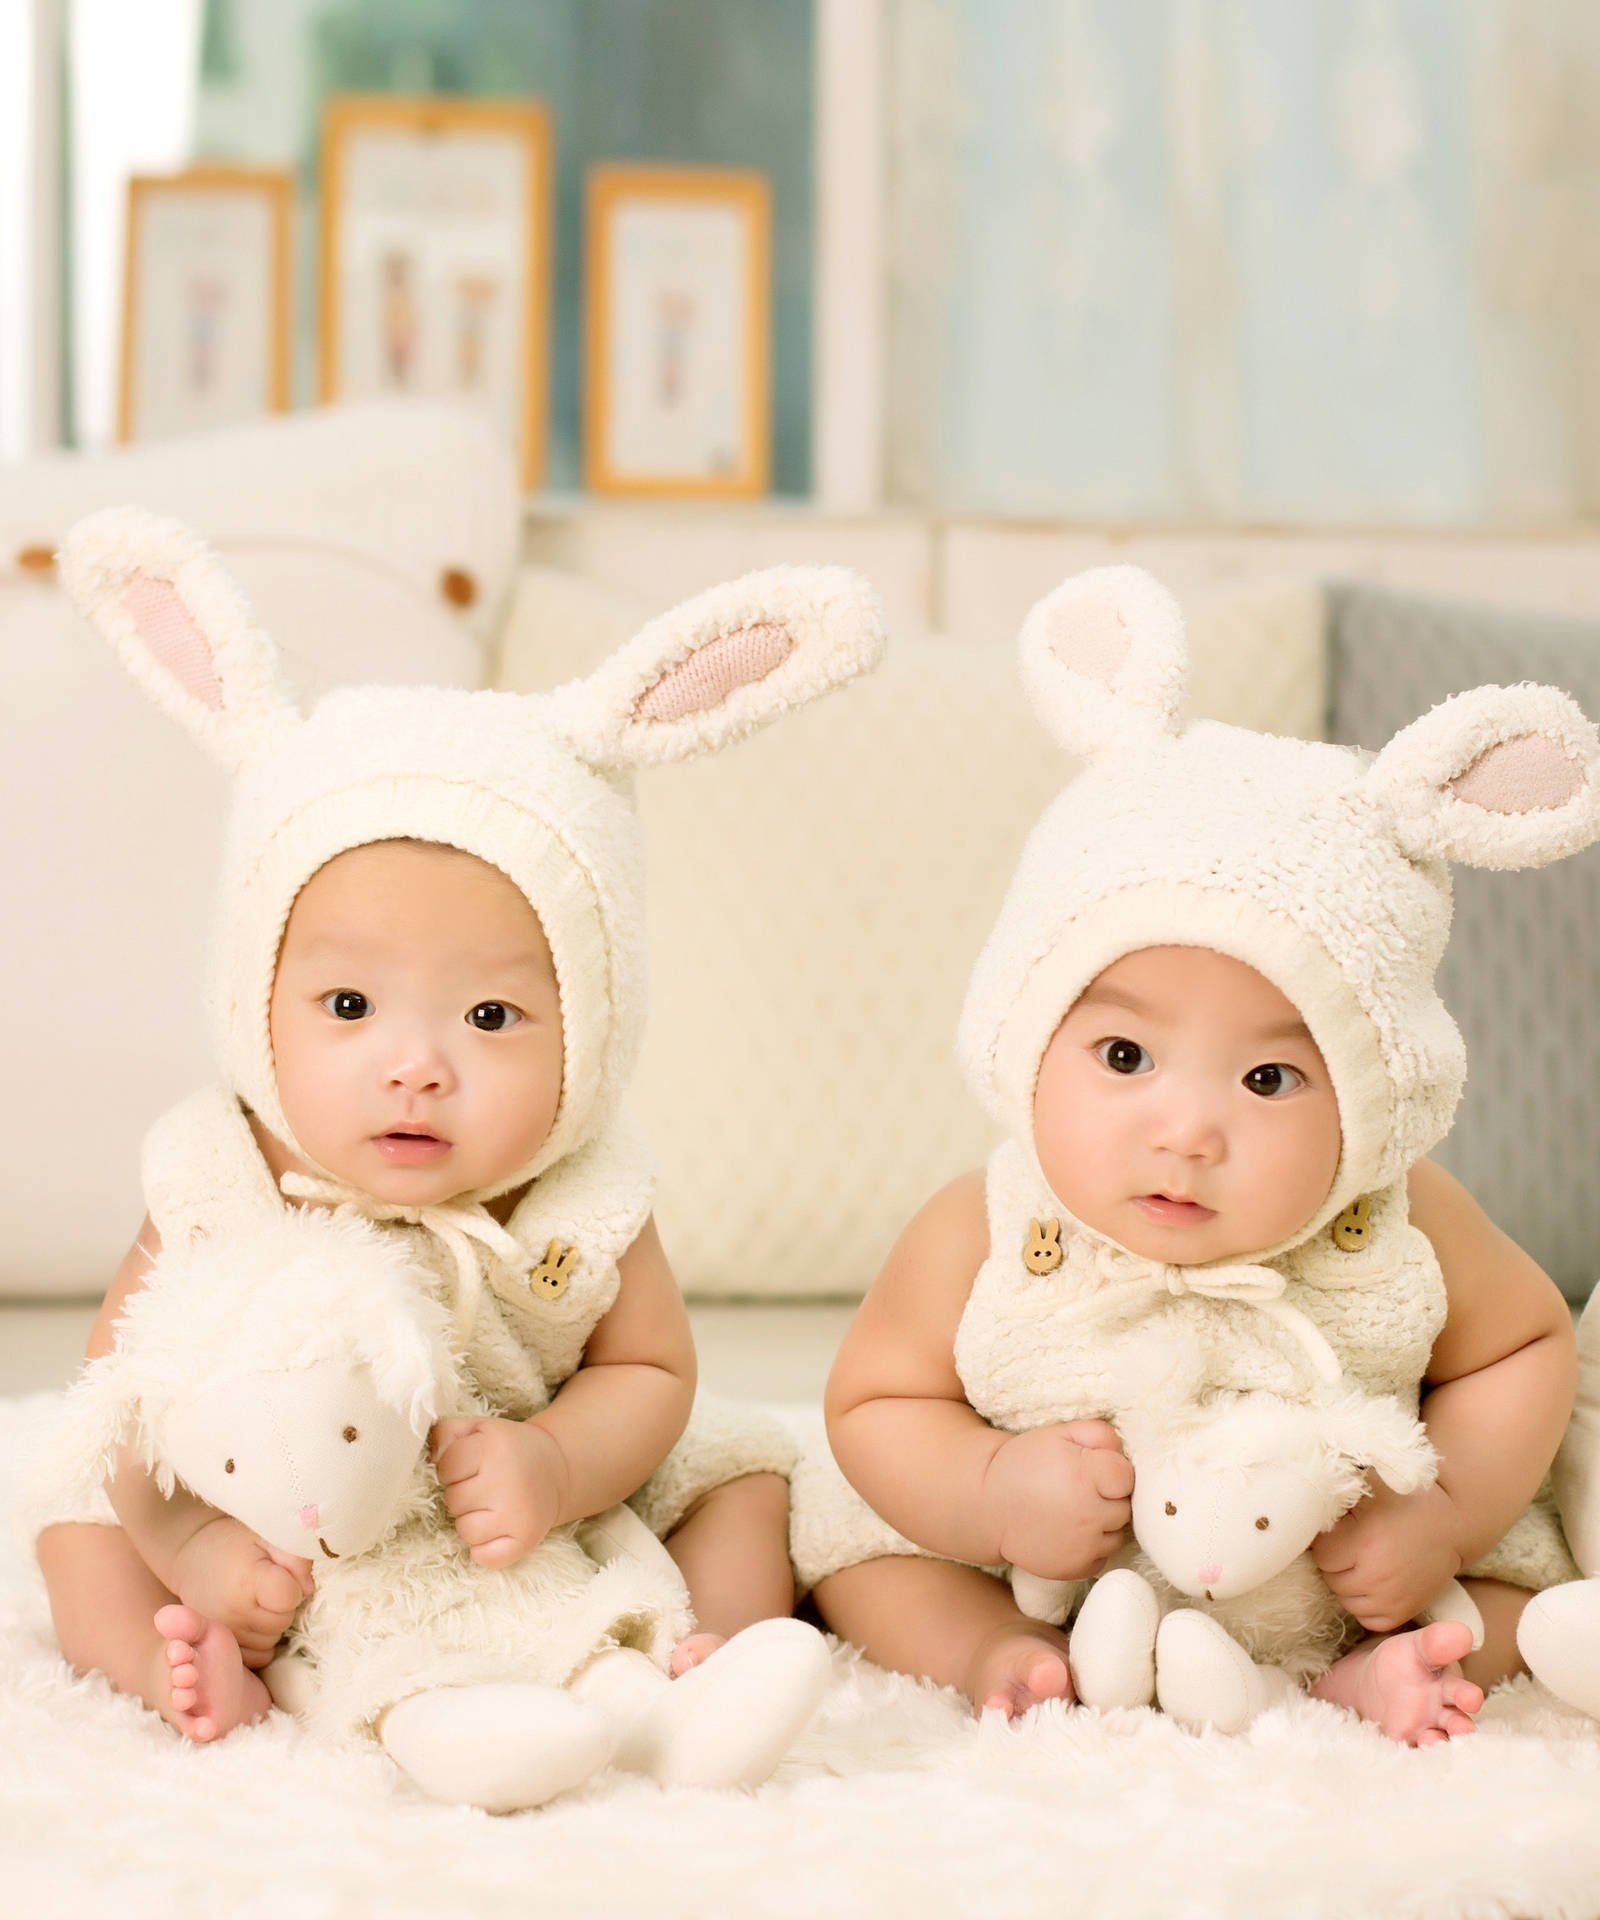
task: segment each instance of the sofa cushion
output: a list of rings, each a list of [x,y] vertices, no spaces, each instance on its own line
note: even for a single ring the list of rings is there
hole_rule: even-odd
[[[1018,686],[1014,649],[894,635],[879,672],[714,759],[640,773],[639,800],[648,851],[651,1018],[632,1100],[661,1168],[658,1220],[682,1284],[694,1295],[843,1296],[862,1292],[910,1215],[943,1183],[982,1159],[995,1138],[955,1065],[954,1030],[968,974],[995,915],[1024,836],[1072,768],[1032,717]],[[1296,589],[1191,608],[1197,708],[1253,724],[1321,718],[1318,703],[1274,712],[1263,694],[1273,684],[1322,690],[1322,607],[1315,590]],[[584,672],[657,609],[592,583],[540,568],[525,570],[504,638],[499,684],[531,690]]]
[[[1466,1091],[1453,1131],[1435,1154],[1575,1301],[1586,1296],[1600,1266],[1600,1183],[1595,1172],[1600,1143],[1600,846],[1540,871],[1494,872],[1457,868],[1452,940],[1440,972],[1440,994],[1464,1032],[1469,1067]],[[1566,689],[1593,717],[1600,717],[1600,624],[1414,597],[1352,582],[1331,588],[1332,737],[1376,750],[1403,725],[1450,695],[1483,683],[1547,682]]]
[[[83,513],[125,500],[179,516],[210,539],[240,578],[302,695],[338,681],[417,681],[477,686],[516,558],[520,506],[512,463],[474,416],[435,406],[355,407],[156,447],[0,469],[0,636],[9,694],[0,723],[0,893],[7,904],[0,1034],[14,1089],[0,1111],[0,1163],[5,1170],[0,1292],[28,1295],[101,1291],[141,1219],[137,1153],[144,1128],[168,1105],[210,1075],[199,988],[225,794],[224,777],[145,697],[59,593],[44,562],[68,526]]]

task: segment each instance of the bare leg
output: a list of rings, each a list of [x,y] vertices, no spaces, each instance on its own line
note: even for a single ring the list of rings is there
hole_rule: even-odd
[[[695,1503],[665,1543],[684,1576],[700,1630],[674,1649],[671,1666],[674,1675],[688,1671],[736,1633],[762,1619],[792,1615],[795,1597],[788,1545],[789,1514],[787,1481],[779,1474],[764,1473],[745,1476],[716,1487]]]
[[[70,1664],[79,1672],[100,1671],[117,1690],[143,1701],[187,1737],[201,1741],[213,1739],[242,1723],[260,1718],[271,1706],[263,1682],[245,1669],[237,1644],[225,1629],[184,1608],[148,1568],[122,1528],[89,1524],[55,1526],[40,1534],[36,1549],[45,1578],[59,1644]],[[179,1624],[192,1631],[176,1637],[156,1626],[156,1614],[183,1616]],[[179,1646],[182,1657],[172,1657],[168,1645]]]
[[[824,1622],[879,1664],[959,1689],[980,1708],[997,1708],[1011,1718],[1048,1699],[1072,1700],[1066,1633],[1022,1615],[1006,1585],[977,1569],[950,1561],[888,1556],[833,1574],[818,1584],[813,1597]]]

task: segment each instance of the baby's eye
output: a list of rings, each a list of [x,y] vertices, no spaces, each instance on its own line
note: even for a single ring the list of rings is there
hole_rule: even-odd
[[[520,1011],[509,1004],[490,1000],[474,1006],[466,1015],[467,1023],[482,1031],[495,1032],[505,1030],[521,1022],[524,1017]]]
[[[1093,1051],[1102,1063],[1115,1073],[1126,1076],[1148,1073],[1153,1070],[1155,1063],[1148,1051],[1137,1043],[1125,1038],[1115,1037],[1100,1042]]]
[[[367,996],[355,990],[343,989],[324,995],[320,1003],[336,1018],[343,1021],[358,1021],[367,1017],[375,1010],[373,1004]]]
[[[1242,1079],[1246,1088],[1261,1097],[1270,1099],[1296,1089],[1306,1084],[1305,1078],[1296,1068],[1280,1063],[1258,1065],[1249,1070]]]

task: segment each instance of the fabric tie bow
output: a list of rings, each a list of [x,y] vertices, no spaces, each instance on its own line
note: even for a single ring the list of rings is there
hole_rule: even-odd
[[[1103,1242],[1094,1248],[1093,1264],[1100,1279],[1122,1288],[1140,1287],[1177,1296],[1189,1295],[1253,1306],[1293,1335],[1302,1346],[1318,1378],[1331,1384],[1342,1376],[1341,1363],[1324,1336],[1308,1316],[1282,1299],[1287,1283],[1280,1271],[1256,1263],[1238,1262],[1207,1266],[1182,1266],[1148,1260]]]
[[[431,1205],[409,1206],[383,1202],[352,1186],[330,1179],[289,1172],[280,1179],[281,1190],[291,1198],[330,1203],[339,1213],[352,1214],[376,1222],[398,1222],[420,1226],[432,1233],[451,1254],[458,1278],[453,1314],[457,1336],[464,1344],[476,1322],[483,1289],[482,1271],[473,1248],[474,1242],[499,1259],[510,1271],[525,1279],[531,1268],[529,1256],[513,1236],[478,1203],[454,1200]]]

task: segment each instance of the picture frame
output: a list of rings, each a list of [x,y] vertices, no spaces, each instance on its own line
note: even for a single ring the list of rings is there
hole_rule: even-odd
[[[293,181],[287,170],[199,165],[171,175],[135,175],[128,181],[117,435],[124,443],[235,425],[289,407],[291,378],[291,245]]]
[[[524,486],[534,487],[543,475],[547,434],[550,290],[553,253],[553,137],[550,110],[536,99],[476,100],[418,96],[342,95],[329,101],[323,123],[319,389],[324,402],[404,393],[480,404],[514,444]]]
[[[608,494],[750,497],[769,491],[771,460],[771,182],[758,171],[610,165],[591,170],[586,193],[583,466],[586,488]]]

